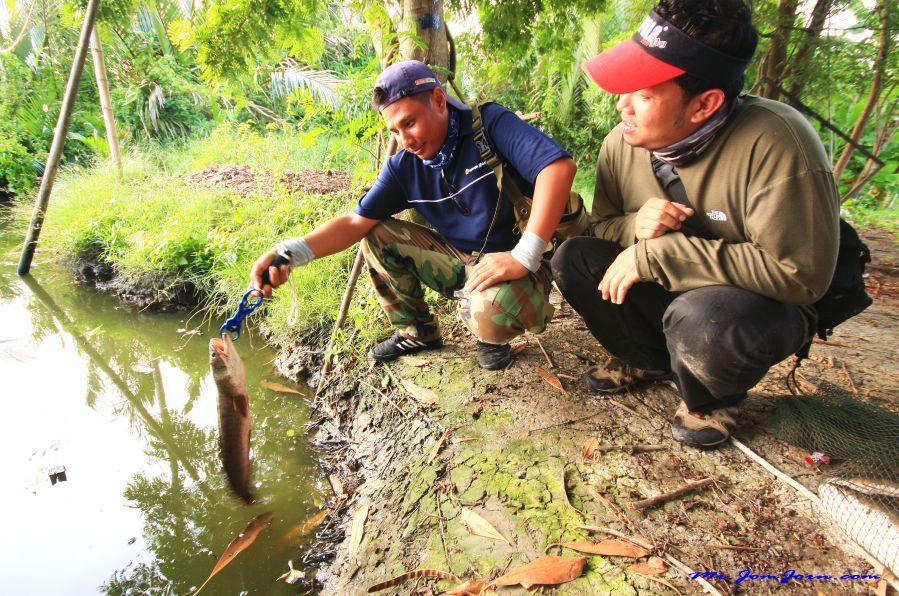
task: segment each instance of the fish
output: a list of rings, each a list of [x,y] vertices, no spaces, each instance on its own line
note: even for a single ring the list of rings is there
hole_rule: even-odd
[[[218,392],[218,423],[220,454],[227,479],[232,490],[246,505],[255,502],[250,490],[250,477],[251,473],[250,450],[251,416],[244,364],[235,349],[229,334],[224,334],[221,339],[217,338],[210,339],[210,365]]]
[[[194,596],[201,591],[216,574],[233,561],[236,556],[251,545],[262,531],[268,527],[272,523],[273,516],[273,512],[266,512],[254,518],[246,528],[233,539],[215,565],[211,573],[203,583],[194,593]]]

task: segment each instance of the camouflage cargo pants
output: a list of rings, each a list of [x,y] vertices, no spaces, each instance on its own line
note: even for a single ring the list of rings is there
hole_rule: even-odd
[[[475,257],[458,251],[436,232],[410,222],[392,219],[380,223],[371,230],[361,244],[378,300],[393,325],[409,338],[425,341],[436,339],[440,334],[436,318],[430,312],[424,298],[422,283],[446,297],[460,299],[459,315],[464,323],[479,340],[493,344],[505,344],[526,330],[536,333],[542,333],[555,311],[547,299],[551,284],[551,272],[546,262],[539,270],[520,279],[500,283],[480,292],[465,292],[463,288]]]

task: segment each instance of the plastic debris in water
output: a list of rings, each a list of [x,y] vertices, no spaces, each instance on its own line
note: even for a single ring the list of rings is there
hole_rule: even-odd
[[[50,468],[48,472],[51,483],[51,485],[55,485],[59,482],[63,482],[67,481],[66,471],[65,466],[55,466],[57,467]]]

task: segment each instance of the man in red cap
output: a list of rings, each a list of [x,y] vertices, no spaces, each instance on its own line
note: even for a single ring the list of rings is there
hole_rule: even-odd
[[[443,346],[440,329],[424,298],[424,285],[447,297],[460,299],[459,316],[476,337],[477,363],[487,370],[503,369],[512,359],[509,340],[527,331],[542,332],[554,313],[548,299],[552,276],[544,252],[557,227],[568,200],[576,168],[569,154],[551,139],[499,104],[485,104],[480,111],[485,139],[476,135],[471,108],[445,93],[434,72],[422,62],[411,60],[393,64],[378,76],[372,101],[402,149],[387,161],[374,184],[351,212],[332,219],[306,234],[286,241],[257,260],[251,271],[251,284],[268,295],[287,279],[290,269],[343,250],[360,241],[377,297],[396,331],[391,337],[373,346],[368,356],[377,361],[388,361],[403,355]],[[510,183],[533,200],[526,229],[519,229],[508,194]],[[500,190],[493,168],[484,160],[478,141],[486,142],[508,172]],[[409,207],[417,210],[435,229],[392,218]],[[278,252],[289,258],[289,266],[270,267]],[[268,270],[272,286],[262,285],[262,273]]]
[[[591,221],[593,237],[574,238],[561,246],[552,262],[556,284],[612,358],[588,371],[583,381],[593,393],[613,393],[647,381],[673,379],[682,399],[672,421],[673,436],[685,444],[711,449],[726,441],[736,425],[737,405],[773,365],[795,353],[813,335],[815,315],[811,305],[826,292],[833,273],[837,255],[839,198],[828,157],[813,128],[797,111],[779,102],[739,94],[758,39],[749,8],[742,0],[664,0],[655,7],[632,38],[583,63],[586,71],[602,89],[619,95],[617,106],[622,122],[605,138],[600,152]]]

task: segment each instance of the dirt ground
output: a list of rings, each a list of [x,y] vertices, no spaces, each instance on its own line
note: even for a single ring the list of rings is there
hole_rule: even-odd
[[[582,526],[604,527],[651,542],[653,564],[662,556],[666,572],[648,578],[629,569],[634,559],[589,555],[583,576],[554,590],[560,594],[702,593],[703,587],[674,566],[677,561],[695,572],[716,571],[734,578],[743,570],[780,577],[787,570],[817,575],[882,573],[848,547],[807,500],[729,444],[717,451],[703,452],[682,446],[671,438],[669,421],[680,399],[672,386],[657,383],[606,399],[590,396],[578,379],[585,369],[607,357],[574,311],[555,294],[557,315],[544,335],[526,337],[514,363],[504,371],[485,372],[474,363],[474,341],[462,327],[449,327],[444,349],[369,368],[367,374],[340,374],[353,363],[340,363],[317,406],[323,417],[317,423],[317,440],[336,479],[335,514],[324,526],[321,539],[307,555],[307,561],[332,560],[317,572],[324,594],[362,594],[371,586],[412,569],[429,568],[450,571],[462,579],[490,579],[545,554],[578,556],[552,543],[611,538]],[[899,373],[895,352],[899,313],[899,266],[894,235],[876,230],[862,235],[874,254],[867,285],[876,303],[861,315],[840,326],[827,344],[815,344],[798,377],[803,390],[824,395],[848,395],[899,412],[895,390]],[[737,438],[778,468],[815,491],[823,472],[804,463],[808,452],[776,440],[766,423],[777,398],[788,394],[784,380],[790,361],[774,367],[743,405]],[[800,594],[870,593],[874,588],[872,581],[793,581],[789,588]],[[628,503],[657,495],[705,477],[714,479],[711,486],[639,512],[628,508]],[[784,587],[774,578],[742,582],[710,581],[720,593],[768,593]],[[385,590],[385,594],[436,594],[451,587],[452,581],[420,580]],[[503,540],[471,535],[461,517],[465,510],[479,514],[499,532]],[[434,391],[439,403],[425,406],[403,387],[404,381]],[[287,376],[296,376],[300,368],[297,350],[280,362]],[[564,391],[553,387],[538,373],[538,366],[562,382]],[[581,449],[592,438],[602,448],[587,458]],[[655,450],[631,453],[627,448],[647,445]],[[502,588],[503,593],[525,593],[520,589]]]
[[[215,186],[228,188],[242,196],[273,194],[276,188],[280,188],[289,193],[322,194],[334,193],[347,189],[351,182],[350,174],[337,170],[318,170],[312,169],[296,171],[287,170],[279,176],[267,171],[256,171],[245,165],[213,165],[193,174],[181,177],[187,184],[195,186]]]

